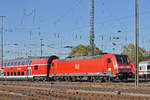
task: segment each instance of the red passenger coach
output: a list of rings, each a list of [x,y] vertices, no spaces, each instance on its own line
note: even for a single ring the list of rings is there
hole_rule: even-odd
[[[128,61],[128,57],[125,55],[106,54],[102,55],[89,57],[69,58],[63,59],[53,61],[50,73],[51,73],[51,77],[53,77],[57,80],[76,80],[84,78],[91,81],[96,80],[100,80],[113,79],[117,78],[122,79],[127,79],[129,74],[131,73],[131,67],[129,62]]]
[[[42,80],[46,80],[48,78],[49,74],[50,65],[52,61],[52,60],[57,58],[56,56],[52,56],[50,57],[36,57],[28,59],[14,60],[10,60],[5,62],[2,71],[1,69],[1,74],[0,78],[2,79],[13,80],[26,80],[33,79]],[[3,76],[2,74],[3,72]]]

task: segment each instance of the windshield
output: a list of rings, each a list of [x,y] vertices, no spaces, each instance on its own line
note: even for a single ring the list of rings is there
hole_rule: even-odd
[[[124,63],[128,63],[128,57],[125,55],[116,55],[117,62]]]

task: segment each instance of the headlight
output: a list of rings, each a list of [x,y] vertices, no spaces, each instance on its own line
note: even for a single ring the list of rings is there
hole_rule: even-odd
[[[131,66],[126,66],[126,68],[131,68]]]
[[[119,66],[119,68],[123,68],[123,66]]]
[[[120,66],[117,68],[131,68],[131,66]]]

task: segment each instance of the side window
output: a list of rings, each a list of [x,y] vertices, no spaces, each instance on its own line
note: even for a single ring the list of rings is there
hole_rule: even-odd
[[[22,72],[21,75],[24,76],[24,72]]]
[[[107,60],[107,63],[111,63],[111,59],[109,57]]]
[[[20,72],[18,72],[18,76],[20,76]]]
[[[14,72],[14,76],[16,76],[16,72]]]
[[[38,70],[38,65],[35,65],[34,68],[34,70]]]
[[[13,72],[11,72],[11,76],[13,76]]]
[[[150,65],[147,65],[147,70],[150,70]]]
[[[9,76],[9,72],[7,72],[7,76]]]

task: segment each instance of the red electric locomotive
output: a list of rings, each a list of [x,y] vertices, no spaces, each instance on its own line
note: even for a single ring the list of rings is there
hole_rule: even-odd
[[[132,72],[131,71],[131,65],[128,61],[128,57],[126,55],[110,54],[104,54],[102,55],[97,56],[93,56],[87,57],[87,56],[75,58],[58,59],[58,57],[57,56],[43,57],[29,58],[31,59],[14,60],[6,61],[4,64],[3,68],[0,69],[0,79],[2,79],[9,80],[7,79],[16,80],[26,80],[30,79],[35,80],[48,80],[46,79],[57,80],[74,81],[79,80],[98,81],[106,80],[111,79],[127,79]]]
[[[99,81],[111,79],[127,79],[132,72],[131,73],[131,68],[130,64],[128,60],[128,57],[125,55],[107,54],[103,54],[105,55],[94,56],[88,57],[70,58],[62,59],[58,60],[53,60],[50,72],[50,77],[52,77],[56,80],[72,80],[72,81],[80,79],[86,79],[90,81],[95,81],[99,80]]]

